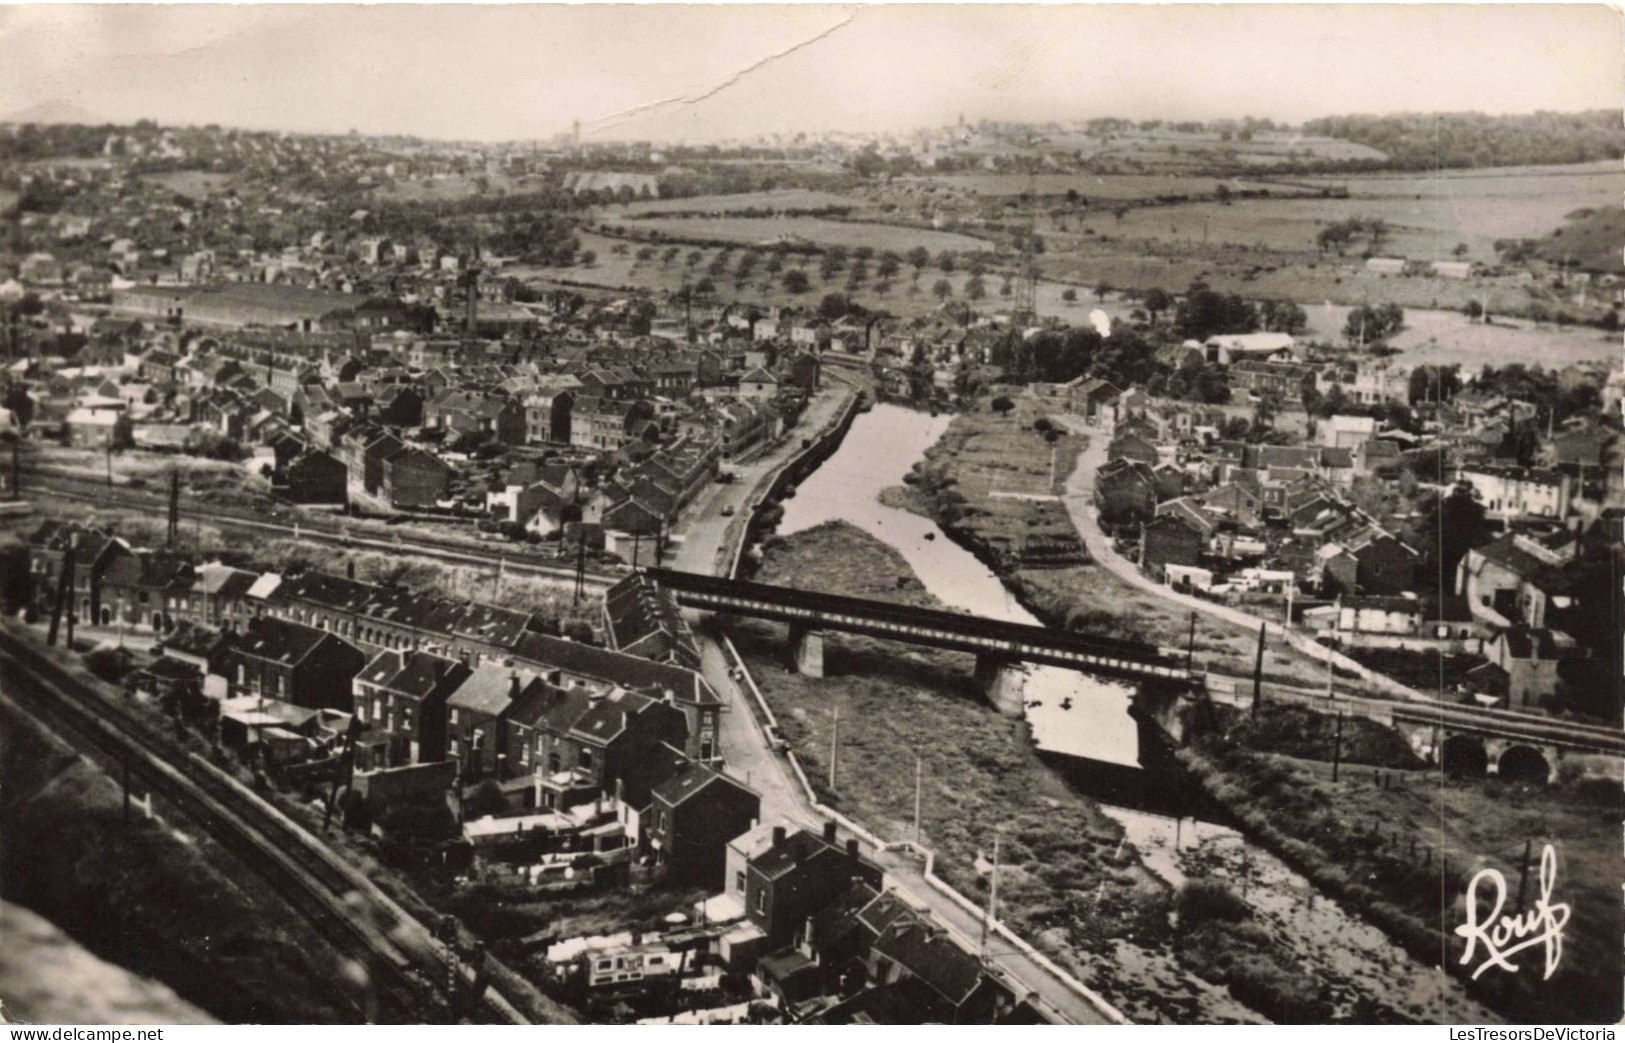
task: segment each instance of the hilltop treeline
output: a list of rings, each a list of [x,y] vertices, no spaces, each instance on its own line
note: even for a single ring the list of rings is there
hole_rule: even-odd
[[[1396,169],[1419,169],[1439,167],[1482,167],[1574,163],[1620,157],[1625,150],[1625,125],[1619,111],[1597,110],[1578,113],[1537,112],[1533,114],[1493,116],[1480,113],[1413,113],[1381,116],[1363,115],[1334,116],[1305,122],[1304,133],[1345,140],[1385,152],[1389,158],[1379,166]]]

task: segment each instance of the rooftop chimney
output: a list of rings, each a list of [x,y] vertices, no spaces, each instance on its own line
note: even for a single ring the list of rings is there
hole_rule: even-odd
[[[778,848],[784,843],[786,835],[786,829],[782,826],[774,826],[772,836],[772,844],[773,848]]]
[[[510,699],[517,698],[521,691],[522,685],[519,673],[516,671],[510,673],[510,688],[509,695]]]
[[[830,821],[826,821],[823,825],[823,838],[826,844],[834,845],[836,839],[836,826],[834,822]]]
[[[860,857],[860,847],[858,839],[854,838],[849,838],[846,843],[846,850],[848,858],[851,862],[856,863]]]

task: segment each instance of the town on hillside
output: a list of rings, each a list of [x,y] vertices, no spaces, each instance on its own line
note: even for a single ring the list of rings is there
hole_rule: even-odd
[[[67,984],[41,978],[54,956],[0,961],[6,1018],[71,1022],[79,995],[126,996],[131,1023],[809,1025],[1614,1024],[1625,1010],[1618,827],[1625,813],[1625,591],[1624,126],[1610,76],[1543,64],[1582,38],[1583,10],[1436,17],[1519,68],[1396,114],[1389,96],[1306,83],[1290,105],[1206,57],[1213,99],[1135,74],[1136,96],[1054,97],[1053,83],[1095,83],[1103,38],[1155,68],[1162,33],[1248,55],[1284,11],[1194,10],[1151,33],[1146,12],[1056,8],[1009,27],[980,10],[804,10],[758,26],[757,11],[707,8],[447,10],[309,12],[438,86],[401,101],[305,52],[223,10],[193,16],[222,32],[162,89],[91,43],[121,37],[110,14],[69,26],[17,16],[29,106],[0,120],[0,902],[41,918],[28,943],[74,950]],[[674,32],[726,41],[745,72],[671,55]],[[873,68],[872,55],[940,46],[954,73]],[[1052,88],[1014,82],[978,54],[1009,42]],[[1381,44],[1411,79],[1431,68],[1396,29]],[[1345,56],[1319,42],[1298,56],[1341,84]],[[770,61],[756,54],[801,19],[813,35]],[[162,5],[128,17],[155,32],[192,24]],[[73,105],[43,86],[85,74]]]

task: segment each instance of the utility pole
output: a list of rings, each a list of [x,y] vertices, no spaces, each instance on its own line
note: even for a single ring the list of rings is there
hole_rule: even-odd
[[[1261,623],[1255,662],[1253,685],[1252,715],[1256,716],[1262,696],[1261,688],[1266,632],[1266,625]]]
[[[585,530],[583,525],[578,522],[578,557],[577,562],[573,605],[578,605],[584,591],[585,538]]]
[[[922,758],[917,753],[916,760],[914,806],[914,828],[913,835],[914,843],[918,846],[921,841],[921,805],[922,783]]]
[[[832,732],[831,736],[828,777],[828,788],[833,792],[836,786],[837,766],[837,757],[839,726],[839,709],[836,705],[832,710]]]
[[[20,456],[20,441],[14,441],[11,448],[12,466],[12,499],[20,500],[22,496],[22,478]]]
[[[1001,837],[996,832],[993,851],[993,863],[991,876],[989,900],[985,908],[982,923],[980,946],[983,962],[987,960],[987,944],[990,922],[996,919],[1000,865],[1000,849]]]
[[[1197,619],[1197,612],[1193,609],[1190,613],[1186,665],[1186,672],[1189,673],[1193,667],[1194,641]]]
[[[1336,717],[1336,728],[1334,744],[1334,757],[1332,782],[1338,781],[1340,771],[1341,751],[1343,732],[1344,714],[1340,711]]]
[[[171,469],[171,476],[168,509],[167,540],[167,546],[172,549],[175,545],[178,533],[179,474],[177,469]]]

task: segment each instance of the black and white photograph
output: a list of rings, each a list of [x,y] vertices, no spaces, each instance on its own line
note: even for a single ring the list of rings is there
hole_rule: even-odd
[[[9,1040],[192,1039],[190,1026],[794,1026],[1291,1025],[1546,1026],[1534,1039],[1611,1040],[1625,1007],[1625,12],[1607,4],[0,4],[0,1023]],[[62,1026],[142,1027],[134,1035],[64,1036]]]

